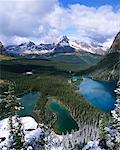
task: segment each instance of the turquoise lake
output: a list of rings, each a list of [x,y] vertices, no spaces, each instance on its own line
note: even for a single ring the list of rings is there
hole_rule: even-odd
[[[68,130],[69,134],[72,130],[73,129],[78,129],[78,126],[74,119],[72,118],[70,114],[65,108],[66,107],[64,107],[55,100],[52,100],[49,104],[49,106],[50,110],[56,114],[57,115],[57,119],[54,124],[54,128],[56,132],[62,134],[62,133],[66,133]]]
[[[61,133],[66,133],[67,131],[70,132],[73,130],[71,129],[78,129],[77,123],[75,121],[71,116],[69,112],[64,108],[66,107],[64,107],[56,101],[55,100],[51,100],[48,107],[49,107],[51,111],[57,115],[57,119],[54,124],[54,127],[53,127],[56,133],[63,134]],[[19,111],[19,113],[17,113],[21,116],[27,116],[32,114],[33,110],[38,99],[39,94],[35,92],[30,92],[28,93],[27,93],[22,96],[21,97],[20,101],[22,105],[23,107],[24,105],[24,109]]]
[[[33,111],[33,110],[38,98],[38,93],[34,92],[30,92],[26,94],[25,94],[21,97],[20,101],[22,105],[23,107],[24,105],[24,109],[19,111],[19,113],[17,113],[21,116],[24,116],[31,115]]]
[[[114,109],[115,106],[116,96],[114,92],[114,91],[116,88],[116,83],[112,82],[103,81],[93,80],[93,79],[89,77],[85,77],[84,79],[83,77],[83,80],[81,84],[77,85],[77,87],[79,87],[81,93],[84,97],[86,100],[87,101],[91,104],[104,111],[108,112]]]

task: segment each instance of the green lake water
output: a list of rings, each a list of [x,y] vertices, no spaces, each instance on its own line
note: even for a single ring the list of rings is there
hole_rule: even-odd
[[[71,116],[69,112],[64,108],[66,107],[64,107],[55,100],[51,100],[48,104],[48,106],[52,112],[56,114],[57,115],[57,119],[54,124],[53,129],[54,127],[55,132],[60,134],[64,133],[64,134],[68,132],[66,131],[71,132],[72,130],[73,129],[78,129],[77,123],[75,121]],[[21,116],[27,116],[32,114],[33,110],[38,99],[38,93],[34,92],[30,92],[28,93],[23,95],[20,100],[21,103],[24,108],[23,110],[20,110],[18,114]]]
[[[23,107],[24,105],[24,109],[19,111],[18,115],[19,114],[21,116],[27,116],[32,114],[34,108],[38,98],[38,93],[34,92],[30,92],[26,94],[25,94],[21,97],[20,101],[22,105]]]
[[[70,114],[65,108],[66,107],[64,107],[59,103],[55,100],[51,100],[48,105],[49,105],[50,110],[57,115],[57,119],[54,124],[54,128],[56,132],[60,134],[62,133],[66,133],[68,130],[69,134],[72,130],[72,129],[76,129],[76,130],[78,129],[78,125],[77,124]]]

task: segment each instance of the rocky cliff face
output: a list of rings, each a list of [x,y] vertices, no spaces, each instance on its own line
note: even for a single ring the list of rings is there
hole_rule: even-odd
[[[6,52],[4,47],[1,41],[0,42],[0,55],[6,55]]]
[[[120,33],[119,31],[115,38],[110,48],[111,50],[111,52],[115,52],[120,51]]]

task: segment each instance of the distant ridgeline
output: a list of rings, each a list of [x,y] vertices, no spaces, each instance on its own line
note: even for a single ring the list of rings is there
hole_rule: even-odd
[[[96,78],[106,80],[110,80],[117,81],[119,78],[119,74],[120,62],[119,64],[120,60],[120,31],[116,36],[112,44],[108,53],[104,56],[102,60],[99,61],[96,65],[92,66],[89,68],[84,70],[77,73],[79,75],[91,75]]]

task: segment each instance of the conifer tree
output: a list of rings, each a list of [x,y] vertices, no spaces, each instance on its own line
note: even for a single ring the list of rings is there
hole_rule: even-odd
[[[38,149],[35,150],[38,150],[40,149],[43,150],[45,149],[45,144],[47,144],[47,138],[49,134],[49,131],[47,127],[43,125],[40,126],[40,127],[42,131],[40,136],[39,137],[37,144]],[[45,140],[45,138],[46,138],[46,139]]]
[[[100,140],[99,145],[102,149],[103,148],[108,149],[107,145],[106,141],[107,143],[107,135],[106,126],[108,126],[108,119],[106,114],[103,114],[101,117],[100,121],[99,122],[99,135],[98,136]]]
[[[14,126],[13,141],[13,145],[12,143],[13,148],[17,150],[18,149],[19,150],[24,149],[25,150],[26,148],[25,141],[24,137],[25,137],[23,129],[23,125],[22,125],[20,117],[16,115],[14,121],[15,121]]]
[[[108,133],[108,139],[107,143],[109,147],[109,149],[114,150],[112,149],[117,150],[119,150],[120,148],[120,83],[118,83],[118,86],[116,90],[115,90],[117,97],[116,103],[115,106],[116,106],[114,110],[112,112],[111,110],[112,116],[112,121],[109,127],[107,128],[106,129]]]
[[[25,137],[23,129],[23,125],[22,125],[20,117],[16,115],[19,110],[21,109],[21,105],[19,101],[18,101],[16,96],[15,95],[15,89],[14,91],[15,84],[10,82],[9,81],[8,87],[8,91],[3,93],[5,94],[5,95],[3,100],[5,105],[5,110],[6,108],[7,115],[9,115],[9,119],[8,122],[10,134],[9,136],[9,140],[8,149],[11,150],[20,150],[24,149],[25,150],[26,148],[26,144],[24,138]]]
[[[107,135],[107,131],[105,129],[106,125],[107,127],[107,122],[105,114],[103,114],[100,119],[99,124],[99,138],[102,139],[106,139]]]
[[[4,112],[6,109],[7,114],[12,115],[10,114],[15,115],[17,111],[21,109],[21,105],[19,101],[18,102],[16,95],[15,97],[15,92],[14,87],[15,89],[15,83],[9,82],[8,85],[8,91],[6,92],[4,92],[4,97],[3,101],[5,105],[5,109]]]
[[[13,138],[14,131],[13,128],[14,130],[13,123],[12,115],[10,115],[8,121],[8,128],[10,133],[9,136],[9,141],[8,148],[11,149],[12,148]]]

